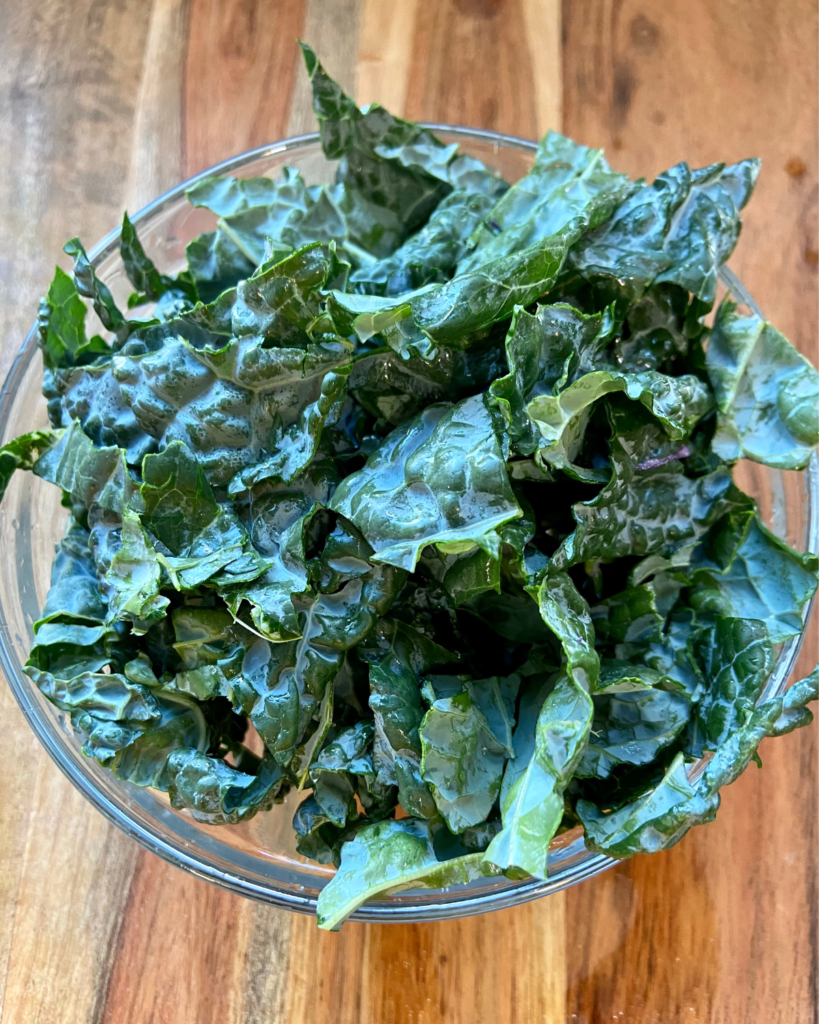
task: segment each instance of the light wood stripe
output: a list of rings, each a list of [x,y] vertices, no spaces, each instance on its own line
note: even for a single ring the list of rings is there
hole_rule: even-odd
[[[532,73],[536,136],[538,140],[549,129],[561,131],[563,122],[563,67],[561,41],[562,13],[560,0],[522,0],[528,52],[532,63]]]
[[[401,116],[405,113],[419,0],[405,0],[397,4],[376,0],[362,0],[355,91],[357,102],[361,105],[377,102],[394,114]]]
[[[135,212],[185,178],[183,94],[189,11],[189,0],[153,0],[137,104],[131,162],[126,189],[126,206],[130,213]]]

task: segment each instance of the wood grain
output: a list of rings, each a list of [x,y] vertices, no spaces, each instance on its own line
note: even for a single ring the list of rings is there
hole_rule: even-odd
[[[765,169],[733,264],[771,317],[809,353],[817,340],[817,191],[816,8],[806,0],[709,3],[705,0],[565,0],[227,0],[44,0],[34,9],[0,0],[0,125],[6,145],[0,157],[0,371],[6,369],[30,321],[63,240],[78,231],[91,242],[116,224],[125,201],[134,209],[179,179],[241,150],[315,127],[294,37],[314,44],[330,70],[362,102],[378,99],[409,117],[466,124],[532,137],[555,125],[589,144],[605,145],[615,166],[649,177],[681,157],[702,163],[761,153]],[[664,855],[637,859],[559,896],[493,915],[433,925],[395,926],[348,925],[338,934],[318,933],[313,921],[234,897],[176,870],[126,840],[83,801],[50,763],[2,686],[0,724],[6,771],[0,817],[0,1024],[359,1024],[497,1024],[689,1021],[698,1024],[816,1020],[817,726],[763,746],[764,771],[751,770],[727,792],[718,820]],[[815,629],[799,664],[806,672],[818,658]]]
[[[126,189],[126,207],[132,214],[175,185],[186,176],[184,117],[182,86],[184,80],[186,43],[189,23],[189,0],[155,0],[151,8],[148,32],[142,63],[140,83],[136,106],[130,165]]]
[[[215,1024],[282,1020],[283,970],[288,961],[291,917],[210,886],[164,864],[144,851],[140,852],[124,910],[101,1018],[107,1024],[132,1024],[136,1021],[194,1021],[198,1024]]]
[[[355,92],[356,100],[360,105],[378,102],[388,110],[401,114],[405,112],[419,0],[408,0],[398,5],[386,4],[379,0],[363,0],[360,19],[357,70]]]
[[[479,918],[409,926],[349,924],[338,935],[319,932],[307,918],[295,918],[291,932],[291,964],[288,983],[287,1021],[371,1022],[417,1021],[429,1024],[464,1022],[483,1024],[521,1019],[537,1024],[563,1021],[565,1013],[563,901],[558,898]],[[310,989],[317,968],[322,970],[325,979],[317,994]],[[499,950],[503,950],[503,962],[515,968],[508,971],[499,966]]]
[[[531,49],[526,46],[526,14],[524,0],[419,0],[412,49],[412,66],[407,93],[406,115],[412,119],[475,126],[529,138],[537,136],[538,116],[533,83],[538,52],[533,40]]]
[[[302,33],[306,6],[304,0],[277,0],[272,4],[260,0],[191,0],[189,34],[185,66],[184,102],[185,112],[185,163],[188,176],[240,152],[283,137],[288,121],[291,95],[300,58],[295,41]]]

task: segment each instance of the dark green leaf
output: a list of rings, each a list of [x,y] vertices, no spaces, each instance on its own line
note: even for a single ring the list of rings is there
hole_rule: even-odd
[[[399,425],[422,410],[425,406],[443,400],[456,401],[465,396],[485,389],[494,378],[506,369],[502,346],[491,339],[487,344],[473,346],[466,350],[440,348],[433,363],[418,357],[404,359],[387,348],[356,358],[350,378],[350,394],[372,415],[395,425]]]
[[[470,601],[467,607],[469,611],[480,619],[485,626],[504,639],[519,643],[548,643],[552,634],[541,617],[537,604],[525,591],[508,588],[497,594],[492,591],[485,591]]]
[[[158,719],[139,731],[130,742],[113,752],[109,744],[112,733],[108,723],[103,723],[100,731],[95,727],[90,731],[83,749],[120,778],[139,786],[150,786],[166,790],[169,783],[168,758],[176,749],[187,748],[206,749],[209,743],[207,724],[202,713],[194,701],[180,695],[165,694],[155,697],[161,714]],[[85,718],[74,715],[73,722],[83,731],[89,730]]]
[[[614,767],[623,763],[637,765],[647,764],[654,760],[662,749],[670,745],[688,723],[691,703],[683,696],[663,690],[647,690],[598,695],[594,699],[594,715],[588,744],[576,769],[576,776],[606,778]]]
[[[41,680],[39,685],[57,686],[38,675],[43,672],[60,681],[70,681],[81,675],[99,673],[111,665],[117,635],[104,625],[92,625],[47,621],[38,624],[35,640],[25,669]]]
[[[803,706],[816,698],[819,687],[819,668],[811,676],[795,684],[784,695],[760,704],[747,721],[721,745],[707,766],[699,783],[694,785],[687,779],[683,754],[678,754],[658,786],[643,797],[609,814],[604,814],[593,804],[583,800],[578,802],[577,810],[586,831],[586,842],[590,849],[615,857],[627,857],[639,852],[652,852],[672,846],[694,825],[713,820],[719,803],[719,788],[736,780],[753,757],[762,738],[808,723],[812,717]]]
[[[355,816],[356,776],[375,776],[371,753],[373,734],[373,724],[362,720],[351,727],[340,731],[332,741],[322,750],[309,769],[309,774],[313,784],[315,800],[328,821],[341,828],[347,824],[348,817]]]
[[[664,619],[658,612],[654,588],[649,583],[627,589],[590,609],[596,635],[600,640],[617,643],[637,643],[660,642]]]
[[[192,589],[215,576],[220,584],[227,585],[255,580],[265,572],[269,565],[253,548],[244,528],[234,514],[220,507],[199,463],[182,442],[174,442],[157,455],[147,456],[143,463],[143,482],[140,492],[144,505],[143,522],[172,555],[160,558],[178,589]]]
[[[374,202],[363,192],[342,182],[333,185],[308,187],[297,170],[284,166],[280,180],[216,178],[207,179],[189,191],[188,196],[194,205],[205,206],[220,217],[217,231],[207,241],[208,248],[223,266],[228,265],[234,251],[253,268],[267,260],[269,250],[283,254],[314,241],[334,241],[357,266],[374,265],[375,258],[386,256],[398,246],[406,232],[401,213]]]
[[[697,707],[696,718],[688,741],[688,752],[701,757],[703,750],[715,750],[748,720],[774,666],[774,652],[765,624],[759,621],[717,616],[714,622],[697,634],[692,648],[705,683],[704,693]]]
[[[237,246],[233,240],[221,231],[204,233],[187,244],[186,253],[190,275],[196,285],[199,296],[206,303],[213,302],[224,292],[237,286],[241,281],[253,275],[255,266]]]
[[[87,309],[72,279],[58,266],[47,296],[41,301],[38,316],[38,342],[43,354],[44,364],[48,371],[82,364],[109,353],[109,346],[102,338],[96,335],[88,340],[85,330]]]
[[[658,419],[670,439],[684,439],[713,406],[713,398],[705,385],[695,376],[670,377],[654,370],[633,374],[623,374],[618,371],[598,370],[584,375],[556,395],[540,394],[526,404],[526,413],[540,434],[537,459],[570,472],[582,479],[599,479],[599,474],[581,469],[576,462],[593,405],[605,395],[621,393],[644,406]]]
[[[506,750],[495,738],[484,714],[465,690],[452,697],[436,700],[425,716],[419,732],[422,745],[421,773],[424,780],[430,785],[435,802],[450,829],[456,833],[483,822],[487,817],[500,789]]]
[[[662,369],[669,361],[686,355],[693,336],[699,334],[703,328],[698,324],[694,330],[688,321],[693,314],[699,312],[698,300],[694,299],[690,305],[687,291],[674,284],[658,284],[649,288],[641,298],[628,309],[623,334],[616,341],[614,347],[614,361],[618,367],[628,373]]]
[[[728,462],[744,457],[781,469],[804,469],[819,441],[819,372],[771,324],[754,315],[739,316],[734,303],[727,301],[720,306],[707,351],[708,374],[716,395],[718,408],[717,430],[712,442],[713,450]]]
[[[600,149],[589,149],[553,131],[549,131],[539,145],[532,170],[509,189],[486,217],[471,239],[473,251],[458,266],[459,275],[489,261],[524,249],[562,231],[573,223],[584,229],[594,228],[609,218],[619,204],[634,188],[626,175],[611,171]]]
[[[530,589],[538,605],[542,619],[562,644],[570,677],[586,692],[593,692],[597,685],[600,667],[599,657],[595,649],[595,633],[588,605],[579,593],[570,577],[563,573],[549,571],[540,584]]]
[[[664,685],[684,694],[693,702],[699,699],[702,684],[693,654],[693,641],[698,628],[690,612],[682,612],[671,617],[659,642],[647,644],[643,650],[638,644],[633,648],[629,645],[622,645],[618,648],[619,656],[629,658],[639,651],[645,664],[661,674],[664,681]]]
[[[92,301],[95,310],[104,328],[116,334],[121,338],[127,337],[129,329],[126,319],[118,308],[109,289],[98,277],[83,247],[77,237],[64,244],[63,251],[74,259],[73,283],[79,295]]]
[[[336,176],[338,182],[366,195],[373,202],[397,214],[407,233],[424,222],[443,197],[451,190],[454,176],[460,168],[450,166],[459,161],[456,146],[446,147],[425,129],[392,116],[376,103],[362,110],[329,78],[311,48],[301,43],[313,94],[313,108],[318,119],[323,149],[327,158],[341,160]],[[471,170],[476,161],[471,161],[465,170]]]
[[[678,754],[658,785],[644,796],[608,814],[604,814],[593,804],[585,800],[578,801],[577,811],[585,830],[585,840],[588,849],[618,858],[624,858],[639,852],[653,852],[673,846],[693,825],[713,821],[720,801],[717,794],[703,794],[688,780],[683,755]]]
[[[316,454],[324,426],[336,422],[344,403],[351,366],[347,365],[327,373],[322,380],[320,394],[317,400],[304,407],[297,421],[289,427],[277,441],[275,455],[243,471],[230,483],[229,494],[236,494],[251,488],[262,480],[277,479],[288,485],[305,470]]]
[[[377,560],[413,570],[423,547],[432,543],[454,552],[479,546],[497,558],[501,552],[497,527],[521,514],[508,481],[501,449],[488,411],[480,395],[451,407],[444,405],[430,406],[424,413],[393,431],[361,470],[344,479],[330,506],[355,523],[375,550]]]
[[[101,624],[105,622],[107,609],[98,587],[95,562],[89,547],[89,533],[71,519],[66,535],[59,543],[51,572],[50,588],[39,619],[34,625],[36,632],[44,623],[56,621]]]
[[[232,768],[221,759],[209,757],[195,749],[180,748],[171,753],[168,763],[169,784],[168,789],[172,807],[179,809],[188,809],[195,820],[211,825],[232,824],[247,820],[260,811],[270,809],[283,781],[282,771],[269,755],[263,760],[256,775],[250,775]]]
[[[421,676],[453,660],[453,655],[417,631],[397,620],[380,621],[361,653],[369,665],[370,696],[369,705],[375,717],[375,766],[379,781],[384,785],[397,785],[399,789],[399,803],[410,813],[428,818],[437,814],[430,790],[422,779],[420,757],[422,750],[419,731],[424,715],[420,691]]]
[[[475,878],[501,873],[494,866],[483,861],[481,853],[468,854],[448,861],[439,861],[435,853],[429,826],[423,822],[411,820],[400,821],[386,820],[363,828],[341,848],[341,867],[321,892],[317,911],[319,927],[328,930],[336,928],[365,901],[380,894],[412,888],[440,888],[465,883]]]
[[[55,484],[70,495],[73,505],[89,510],[93,508],[113,514],[118,520],[137,494],[137,486],[129,472],[124,451],[116,446],[97,448],[75,419],[55,445],[48,449],[33,467],[34,474]]]
[[[555,395],[586,374],[608,364],[604,352],[612,337],[612,320],[607,311],[601,314],[586,315],[567,304],[539,306],[534,316],[521,308],[515,311],[506,339],[506,354],[510,371],[508,375],[493,382],[489,392],[502,413],[516,451],[522,454],[532,454],[542,444],[541,435],[535,423],[527,414],[528,403],[540,395]]]
[[[768,736],[783,735],[795,728],[810,724],[813,715],[805,705],[819,698],[819,666],[809,676],[793,684],[783,695],[764,702],[757,706],[744,725],[734,732],[718,749],[707,765],[699,786],[703,793],[714,794],[723,786],[732,784],[743,772],[753,758],[762,739]]]
[[[124,510],[121,534],[121,546],[114,556],[104,579],[109,605],[107,620],[109,624],[121,621],[130,621],[133,634],[144,633],[152,623],[164,617],[170,599],[159,594],[161,567],[154,549],[143,529],[139,518],[135,513]]]
[[[500,560],[493,557],[481,548],[476,548],[473,552],[457,557],[447,571],[444,577],[443,584],[456,606],[461,604],[488,590],[500,593],[501,588],[500,573]]]
[[[694,571],[690,596],[691,605],[696,611],[751,620],[755,619],[765,623],[772,643],[779,643],[802,631],[802,610],[816,590],[819,560],[815,554],[795,552],[770,532],[754,512],[730,515],[721,523],[702,560],[705,566]]]
[[[583,687],[567,676],[559,681],[544,702],[537,721],[534,749],[526,769],[505,792],[501,808],[503,828],[490,844],[484,855],[486,861],[505,869],[515,867],[541,878],[547,878],[548,847],[564,815],[563,793],[575,770],[587,742],[593,712],[592,701]]]
[[[563,264],[567,251],[578,234],[571,227],[525,249],[485,262],[459,274],[449,282],[410,302],[414,322],[432,340],[444,345],[463,345],[465,337],[511,316],[517,306],[527,306],[551,289]]]
[[[315,600],[303,599],[305,608],[301,616],[302,637],[298,640],[271,645],[260,640],[251,665],[246,659],[244,671],[260,694],[251,716],[256,728],[280,764],[289,764],[303,739],[309,722],[318,711],[328,684],[340,669],[345,652],[354,647],[370,633],[379,617],[385,614],[403,582],[403,574],[389,566],[373,566],[367,574],[352,580],[336,593],[319,595]]]
[[[410,237],[392,254],[376,262],[362,267],[351,275],[351,284],[356,290],[375,295],[400,296],[434,282],[444,282],[451,271],[468,251],[470,236],[506,189],[506,184],[488,174],[474,176],[477,180],[469,182],[470,187],[457,189],[444,198],[432,213],[426,224]]]
[[[161,274],[146,254],[133,225],[125,212],[123,219],[120,240],[120,254],[128,278],[139,294],[129,301],[129,306],[145,301],[157,302],[169,293],[175,294],[184,305],[192,305],[199,299],[195,287],[185,274],[176,279]]]
[[[305,545],[304,534],[312,515],[311,510],[289,523],[285,520],[281,531],[265,531],[266,551],[271,556],[268,567],[264,573],[248,583],[220,588],[228,606],[234,615],[238,615],[242,602],[247,601],[251,609],[251,618],[256,628],[270,640],[278,642],[298,638],[300,630],[292,598],[297,595],[307,594],[310,590],[307,568],[305,564]]]
[[[719,164],[693,171],[683,162],[660,174],[652,185],[638,188],[619,207],[609,221],[587,235],[572,251],[571,262],[589,280],[603,275],[617,278],[637,298],[652,281],[676,283],[710,304],[715,299],[718,268],[731,254],[738,238],[740,229],[739,212],[750,197],[759,171],[759,160],[747,160],[729,167]]]
[[[669,558],[691,546],[725,513],[751,505],[749,500],[733,484],[729,473],[722,467],[694,480],[686,476],[680,461],[678,442],[671,441],[659,425],[637,418],[631,419],[630,413],[612,406],[609,410],[614,432],[611,442],[612,476],[605,488],[592,501],[572,507],[577,528],[556,553],[553,560],[557,566],[564,567],[598,557],[608,559],[629,556],[658,555]]]
[[[0,501],[4,495],[15,469],[32,470],[36,462],[61,439],[61,432],[36,430],[17,437],[0,448]]]

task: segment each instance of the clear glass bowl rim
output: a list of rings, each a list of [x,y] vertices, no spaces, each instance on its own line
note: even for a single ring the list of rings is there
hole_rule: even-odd
[[[30,680],[18,671],[3,602],[0,592],[0,666],[29,725],[54,762],[86,799],[121,831],[164,860],[200,878],[241,895],[288,910],[314,914],[317,899],[274,884],[263,886],[238,870],[225,871],[191,849],[190,843],[174,843],[135,819],[94,786],[91,778],[82,774],[66,756],[59,740],[44,721],[29,690]],[[458,889],[430,891],[430,896],[406,905],[388,900],[370,900],[351,916],[351,920],[389,923],[445,919],[482,913],[527,902],[585,880],[617,863],[615,859],[585,851],[567,874],[546,881],[530,880],[510,884],[499,891],[485,891],[453,899]],[[259,159],[286,154],[319,141],[319,133],[308,133],[258,147],[220,162],[172,188],[130,217],[136,226],[197,183],[216,174],[230,174]],[[12,364],[0,392],[0,432],[8,420],[10,403],[37,350],[36,324],[30,330]],[[803,612],[803,632],[784,643],[760,701],[783,692],[796,663],[813,605],[813,598]],[[535,153],[537,143],[509,135],[424,121],[423,127],[466,141],[475,141]],[[808,551],[819,554],[819,464],[815,453],[807,470],[808,512]],[[720,278],[736,299],[761,316],[759,308],[740,281],[727,267],[721,269]],[[96,267],[117,251],[121,229],[115,228],[89,251],[89,258]],[[706,764],[702,760],[688,773],[694,779]],[[570,846],[582,845],[582,836]],[[435,898],[447,892],[447,899]]]

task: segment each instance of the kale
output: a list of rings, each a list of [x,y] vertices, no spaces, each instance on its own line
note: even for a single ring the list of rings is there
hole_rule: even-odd
[[[25,671],[82,737],[84,752],[123,780],[168,791],[171,806],[206,824],[230,826],[272,809],[294,785],[304,794],[292,820],[299,854],[338,869],[318,900],[319,926],[334,929],[365,900],[397,889],[448,886],[484,876],[547,877],[552,837],[581,822],[589,848],[616,857],[665,848],[716,813],[720,792],[754,759],[760,740],[808,723],[818,673],[765,700],[778,644],[799,633],[817,586],[818,557],[793,550],[771,532],[732,478],[733,463],[744,457],[778,469],[804,470],[819,440],[818,373],[772,325],[724,300],[708,328],[719,269],[735,247],[758,161],[693,170],[680,163],[647,185],[610,169],[602,153],[550,132],[540,143],[529,175],[510,185],[489,167],[375,104],[360,111],[303,46],[324,153],[338,165],[333,183],[317,187],[286,167],[278,180],[213,177],[194,184],[187,197],[217,217],[215,229],[187,243],[187,269],[174,278],[154,265],[126,213],[121,230],[121,261],[132,287],[127,310],[150,304],[149,315],[132,320],[119,307],[78,240],[67,243],[74,274],[58,269],[37,317],[50,429],[31,431],[0,448],[0,498],[18,467],[57,485],[70,514]],[[106,336],[85,333],[89,303]],[[698,777],[690,767],[707,752],[713,756]]]

